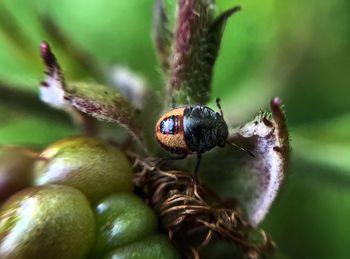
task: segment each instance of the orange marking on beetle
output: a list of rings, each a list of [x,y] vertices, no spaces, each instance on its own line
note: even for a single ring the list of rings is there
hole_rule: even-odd
[[[183,113],[185,109],[184,107],[180,108],[177,108],[169,111],[162,116],[158,121],[156,125],[156,137],[159,142],[163,145],[163,147],[169,150],[174,150],[179,149],[183,152],[189,153],[191,152],[187,146],[184,138],[183,119]]]

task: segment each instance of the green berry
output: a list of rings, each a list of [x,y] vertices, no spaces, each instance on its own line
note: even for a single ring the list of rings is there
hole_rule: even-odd
[[[65,139],[51,145],[42,152],[41,156],[47,159],[47,161],[37,161],[35,168],[35,185],[56,184],[62,184],[71,186],[77,188],[85,194],[91,202],[95,203],[105,196],[118,192],[127,192],[133,189],[131,164],[123,153],[115,147],[99,139],[86,137],[78,137]]]
[[[102,254],[115,248],[127,245],[131,243],[153,234],[156,233],[157,225],[157,218],[154,211],[144,203],[145,202],[135,195],[130,193],[123,193],[121,194],[115,194],[104,199],[97,205],[95,210],[97,226],[97,233],[95,249],[94,248],[95,254]]]
[[[179,253],[173,246],[169,240],[165,235],[156,235],[154,236],[148,237],[144,239],[126,246],[116,249],[109,253],[105,257],[105,259],[156,259],[154,258],[161,259],[179,259],[180,257]]]
[[[0,258],[33,258],[38,259],[45,258],[56,259],[84,258],[88,252],[94,240],[95,234],[95,225],[94,216],[89,203],[85,196],[79,191],[71,187],[59,185],[47,185],[47,186],[27,188],[10,197],[1,208],[0,213]]]

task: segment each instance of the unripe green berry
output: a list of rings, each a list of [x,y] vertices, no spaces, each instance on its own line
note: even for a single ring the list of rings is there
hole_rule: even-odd
[[[0,258],[12,259],[12,258],[59,259],[84,258],[88,252],[94,240],[95,232],[95,220],[89,203],[85,196],[79,191],[69,186],[57,185],[46,185],[48,186],[32,187],[23,190],[10,197],[1,208],[0,213]]]
[[[179,259],[180,257],[179,253],[173,246],[168,238],[164,235],[158,235],[160,234],[148,237],[139,241],[120,248],[118,248],[107,254],[108,255],[103,258],[108,259],[156,259],[154,258],[161,259]]]
[[[56,184],[62,184],[71,186],[76,188],[83,192],[88,198],[93,203],[110,194],[118,192],[127,192],[133,189],[131,164],[123,153],[115,147],[99,139],[87,137],[77,137],[64,139],[53,144],[47,148],[41,153],[41,157],[47,159],[47,161],[38,161],[35,166],[35,185]]]
[[[95,210],[97,225],[97,231],[96,242],[94,250],[94,254],[105,254],[106,252],[118,247],[124,246],[148,236],[156,233],[157,225],[157,218],[155,212],[137,196],[131,193],[122,193],[120,194],[116,194],[105,198],[96,206]]]

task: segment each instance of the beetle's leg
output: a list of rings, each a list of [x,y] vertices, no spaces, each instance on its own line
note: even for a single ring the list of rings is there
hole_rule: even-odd
[[[216,104],[220,112],[222,118],[223,117],[223,113],[221,105],[221,101],[220,98],[216,98]]]
[[[194,179],[197,180],[198,176],[198,172],[201,160],[202,155],[203,154],[199,153],[197,155],[197,162],[195,168],[194,175]]]

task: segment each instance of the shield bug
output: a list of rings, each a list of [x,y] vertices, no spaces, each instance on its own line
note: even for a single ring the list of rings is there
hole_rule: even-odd
[[[223,113],[221,107],[219,98],[217,98],[216,102],[220,112],[217,112],[206,106],[200,105],[180,107],[172,109],[161,116],[156,125],[155,130],[157,140],[164,149],[179,156],[170,159],[182,159],[189,155],[197,155],[197,162],[194,174],[196,179],[198,171],[202,154],[212,149],[217,146],[222,147],[227,143],[236,146],[254,156],[252,153],[241,147],[227,141],[228,135],[228,127],[223,117]]]

